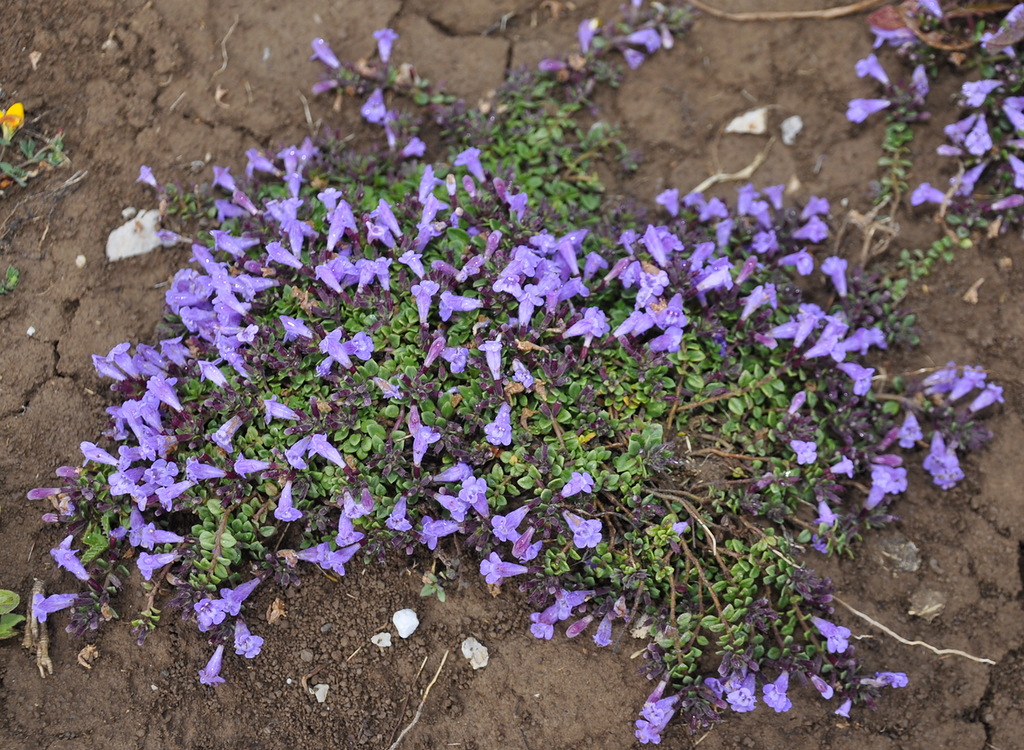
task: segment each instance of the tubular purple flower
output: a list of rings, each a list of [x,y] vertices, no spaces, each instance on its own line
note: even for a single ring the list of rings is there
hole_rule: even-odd
[[[827,639],[826,648],[829,653],[837,654],[841,654],[845,652],[849,645],[848,640],[851,634],[850,630],[842,626],[838,626],[828,621],[813,615],[810,619],[821,634]]]
[[[796,453],[797,463],[800,465],[813,464],[817,459],[817,444],[813,441],[789,440],[789,447]]]
[[[573,534],[573,545],[579,549],[596,548],[602,541],[601,529],[601,521],[594,519],[585,519],[573,513],[563,510],[562,515]]]
[[[50,553],[59,567],[63,568],[72,574],[81,581],[87,581],[91,579],[82,562],[77,558],[78,552],[71,549],[71,544],[73,540],[73,535],[68,535],[60,544],[57,548],[51,549]]]
[[[264,640],[263,638],[252,634],[243,620],[239,618],[235,621],[234,636],[234,643],[235,653],[246,658],[253,658],[260,653]]]
[[[139,553],[137,560],[137,565],[142,575],[145,580],[151,580],[153,573],[157,570],[177,560],[181,555],[177,552],[155,554]]]
[[[911,449],[919,440],[923,440],[924,436],[921,430],[917,419],[915,415],[912,411],[908,411],[904,421],[898,432],[899,445],[905,449]]]
[[[441,434],[425,425],[420,425],[413,433],[413,465],[417,467],[421,465],[422,460],[431,444],[438,442],[441,438]]]
[[[968,410],[972,414],[996,402],[1003,403],[1003,387],[991,383],[986,385],[984,389],[969,405]]]
[[[455,295],[448,291],[444,291],[440,297],[440,316],[442,320],[446,322],[450,319],[453,312],[467,312],[481,308],[483,303],[478,299],[462,296]]]
[[[527,566],[502,561],[497,552],[491,552],[489,556],[480,562],[480,573],[485,576],[486,583],[494,585],[500,585],[505,577],[506,578],[526,573],[530,570]]]
[[[90,461],[114,466],[118,466],[118,461],[109,453],[90,442],[85,441],[80,444],[80,449],[85,459],[83,466]]]
[[[377,43],[379,56],[381,60],[385,64],[389,62],[394,42],[400,37],[393,29],[387,28],[383,28],[372,33]]]
[[[268,425],[273,418],[292,420],[298,420],[300,417],[298,413],[289,407],[277,401],[277,397],[273,396],[269,399],[263,399],[263,403],[265,410],[265,423]]]
[[[139,174],[135,182],[141,182],[155,189],[158,189],[158,185],[152,172],[151,168],[145,165],[140,166]]]
[[[836,256],[831,256],[823,261],[819,269],[829,277],[833,285],[840,297],[846,297],[848,290],[846,274],[848,265],[847,261]]]
[[[446,469],[433,477],[433,481],[438,482],[462,482],[473,476],[473,472],[472,467],[465,463],[460,462]]]
[[[390,515],[385,523],[387,527],[393,530],[402,532],[411,530],[412,526],[407,517],[407,498],[403,494],[399,499]]]
[[[435,520],[428,516],[422,516],[422,526],[420,534],[424,542],[430,550],[435,550],[439,538],[452,534],[460,528],[458,522],[447,520]]]
[[[207,685],[214,685],[226,681],[218,675],[222,667],[222,662],[224,649],[224,645],[218,645],[205,667],[198,672],[201,683]]]
[[[809,677],[811,682],[815,688],[822,696],[825,700],[829,700],[834,696],[834,688],[817,674],[811,674]]]
[[[583,472],[573,471],[570,479],[563,487],[560,493],[562,497],[566,498],[574,496],[581,493],[589,493],[593,492],[595,484],[593,478],[589,472]]]
[[[799,275],[804,276],[809,275],[814,269],[814,264],[813,257],[804,249],[797,252],[787,255],[777,259],[776,264],[781,267],[784,266],[794,266]]]
[[[486,363],[490,372],[491,376],[494,381],[499,381],[501,378],[501,354],[503,346],[499,338],[482,343],[478,348],[485,353]]]
[[[489,443],[498,446],[507,446],[511,444],[512,438],[512,431],[510,418],[511,412],[511,407],[507,404],[503,403],[499,408],[498,413],[494,421],[485,425],[485,436]]]
[[[321,62],[332,69],[337,69],[341,66],[339,61],[327,43],[323,38],[314,38],[311,43],[313,54],[310,59],[311,61],[316,60]]]
[[[884,85],[889,85],[890,81],[887,75],[876,57],[873,53],[867,57],[858,61],[855,65],[855,71],[857,76],[861,78],[870,76]]]
[[[222,606],[227,615],[236,616],[240,613],[242,604],[262,582],[262,578],[254,578],[232,589],[226,588],[221,588],[220,591]]]
[[[937,429],[932,436],[930,453],[923,462],[923,468],[932,475],[934,483],[945,490],[952,489],[964,476],[956,454],[955,447],[947,447],[942,435]]]
[[[207,437],[228,454],[232,453],[234,450],[232,443],[234,435],[242,425],[243,421],[239,415],[233,416],[212,434]]]
[[[928,12],[939,19],[943,19],[943,12],[940,5],[939,0],[918,0],[921,7]]]
[[[203,480],[222,478],[226,476],[226,471],[217,467],[202,463],[197,459],[193,457],[189,457],[186,462],[185,474],[188,480],[192,482],[197,483]]]
[[[45,597],[41,594],[37,593],[33,595],[32,610],[37,621],[45,623],[49,614],[71,607],[79,596],[73,593],[63,594],[56,594]]]
[[[360,114],[369,122],[373,124],[380,124],[384,122],[387,112],[383,97],[383,93],[381,89],[377,88],[371,94],[363,106],[360,110]]]
[[[601,309],[596,307],[588,307],[583,310],[583,318],[571,326],[562,334],[562,338],[577,336],[585,336],[584,346],[589,346],[590,341],[595,337],[599,338],[607,334],[610,330],[610,326],[607,321],[607,317]]]
[[[891,101],[886,99],[854,99],[849,102],[848,109],[846,115],[848,120],[855,123],[861,123],[865,121],[868,116],[891,106]]]
[[[927,202],[932,203],[941,204],[945,198],[945,193],[926,182],[918,186],[912,193],[910,199],[911,205],[917,206]]]
[[[255,459],[250,459],[242,457],[236,460],[233,467],[234,472],[242,477],[252,473],[264,471],[272,466],[271,462]]]
[[[329,442],[326,434],[322,433],[311,435],[308,449],[308,453],[320,456],[343,469],[346,468],[346,464],[340,452]]]
[[[967,134],[964,139],[964,145],[968,152],[976,156],[983,156],[994,146],[989,131],[986,118],[980,113],[974,126]]]
[[[491,520],[491,525],[495,535],[499,540],[507,542],[515,542],[520,535],[518,529],[519,524],[523,521],[530,509],[527,504],[505,515],[494,515]]]
[[[470,173],[480,182],[484,182],[487,179],[479,159],[481,152],[479,148],[471,147],[466,149],[457,155],[453,163],[454,166],[465,166]]]
[[[853,393],[859,396],[865,395],[870,389],[873,376],[875,372],[874,368],[866,368],[858,364],[851,362],[844,362],[837,365],[837,368],[841,370],[854,380]]]

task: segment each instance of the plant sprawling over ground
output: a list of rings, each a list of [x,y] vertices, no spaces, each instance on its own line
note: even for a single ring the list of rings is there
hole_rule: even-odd
[[[271,154],[250,150],[245,178],[217,167],[209,196],[186,195],[143,172],[173,214],[209,208],[218,226],[192,244],[192,260],[171,282],[158,346],[121,344],[94,362],[118,396],[104,441],[82,443],[85,466],[60,469],[63,485],[29,493],[54,504],[46,519],[66,525],[67,537],[51,554],[88,589],[35,600],[37,617],[71,608],[70,629],[81,634],[116,616],[114,596],[134,567],[147,583],[150,606],[133,618],[141,640],[170,605],[195,622],[216,649],[200,681],[218,683],[225,647],[251,659],[263,644],[246,619],[246,601],[259,586],[296,584],[314,566],[341,576],[353,564],[449,546],[471,557],[488,584],[518,586],[536,607],[528,627],[537,638],[589,635],[603,647],[629,636],[647,639],[645,671],[656,686],[636,725],[639,740],[654,743],[676,713],[694,729],[712,724],[725,709],[790,708],[789,682],[810,683],[842,713],[907,680],[900,672],[861,672],[846,628],[833,621],[831,585],[808,568],[809,549],[843,551],[864,530],[892,521],[891,503],[907,486],[902,451],[925,452],[924,466],[944,489],[962,478],[957,453],[977,448],[989,435],[974,416],[1002,395],[978,368],[943,367],[919,383],[890,382],[869,365],[872,352],[913,343],[913,320],[895,309],[891,283],[827,253],[829,203],[815,196],[799,207],[788,206],[781,187],[740,187],[734,202],[669,190],[657,196],[658,212],[605,204],[594,169],[598,159],[629,158],[611,129],[600,120],[585,130],[573,115],[588,108],[594,82],[618,80],[611,50],[635,67],[688,26],[683,9],[633,4],[621,25],[581,24],[579,52],[511,76],[490,113],[470,112],[390,60],[393,31],[377,31],[378,63],[343,66],[322,39],[312,45],[328,74],[315,88],[361,97],[363,117],[384,131],[383,145],[359,152],[331,135]],[[392,108],[403,95],[425,108],[432,125]],[[433,161],[421,136],[436,141]]]

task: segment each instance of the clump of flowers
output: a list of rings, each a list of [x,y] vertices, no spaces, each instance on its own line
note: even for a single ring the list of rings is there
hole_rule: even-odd
[[[947,226],[967,229],[988,228],[991,234],[1020,225],[1024,200],[1024,162],[1016,154],[1024,144],[1024,78],[1014,46],[1024,37],[1024,4],[1018,4],[997,18],[992,8],[923,2],[893,18],[884,28],[874,27],[878,44],[887,42],[916,64],[912,78],[920,82],[919,89],[927,93],[927,71],[937,73],[941,52],[957,57],[957,65],[964,68],[970,54],[970,67],[977,70],[981,77],[963,84],[958,98],[965,116],[943,128],[949,142],[938,147],[938,154],[957,159],[957,169],[948,186],[934,186],[927,182],[917,185],[910,197],[911,205],[935,204]],[[874,77],[884,88],[883,98],[851,100],[847,118],[854,122],[863,122],[871,113],[885,110],[891,122],[910,122],[928,117],[926,112],[907,119],[907,92],[894,87],[873,54],[857,64],[857,75]]]
[[[70,630],[81,634],[116,616],[112,599],[135,567],[149,591],[149,606],[133,620],[141,640],[170,605],[194,622],[215,650],[198,678],[209,686],[225,680],[225,649],[253,659],[263,643],[244,618],[251,596],[262,586],[295,585],[314,567],[342,576],[358,563],[457,546],[488,584],[517,586],[536,607],[527,626],[538,639],[587,634],[602,648],[632,636],[647,639],[644,672],[657,684],[636,722],[639,741],[656,743],[675,715],[696,729],[763,702],[776,711],[788,711],[790,684],[809,684],[841,714],[907,681],[899,672],[861,673],[848,629],[833,620],[831,585],[810,570],[807,550],[840,551],[866,529],[893,520],[891,503],[906,487],[905,459],[891,449],[931,446],[924,464],[943,488],[959,481],[958,451],[974,450],[987,436],[975,415],[1002,395],[977,369],[950,366],[896,393],[869,364],[869,353],[906,342],[907,322],[877,279],[825,253],[830,203],[818,197],[797,208],[785,205],[782,187],[741,187],[734,203],[669,189],[658,196],[656,216],[625,205],[596,212],[575,201],[600,189],[541,187],[550,163],[532,167],[505,149],[532,110],[535,92],[551,91],[559,117],[586,102],[584,79],[550,63],[513,79],[508,117],[482,124],[425,88],[419,89],[448,134],[450,152],[428,161],[408,117],[390,111],[385,91],[402,73],[390,63],[394,34],[377,33],[381,64],[360,74],[340,64],[322,39],[313,48],[339,85],[364,86],[363,117],[384,129],[383,146],[360,153],[330,137],[269,153],[250,151],[245,178],[215,170],[219,227],[192,244],[192,262],[174,276],[157,346],[121,344],[93,361],[118,396],[103,443],[82,442],[84,466],[61,468],[62,484],[29,493],[54,505],[46,519],[67,526],[68,535],[52,554],[88,591],[39,598],[39,617],[71,608]],[[586,25],[580,54],[641,44],[675,11],[654,9],[629,31]],[[546,136],[555,154],[571,155],[574,169],[588,169],[578,150],[589,134],[568,128]],[[145,168],[140,178],[170,195]],[[827,279],[813,298],[802,289]]]

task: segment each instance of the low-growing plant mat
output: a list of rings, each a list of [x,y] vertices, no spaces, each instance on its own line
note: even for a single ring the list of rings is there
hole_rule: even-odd
[[[229,3],[141,4],[115,13],[102,2],[13,7],[7,15],[12,43],[3,68],[5,96],[16,96],[41,131],[63,130],[72,169],[42,176],[0,201],[0,251],[22,274],[15,292],[0,299],[6,355],[0,376],[4,490],[0,510],[0,586],[28,596],[36,576],[54,593],[67,581],[46,554],[62,537],[38,521],[42,508],[23,500],[27,489],[48,484],[54,468],[78,460],[78,442],[98,435],[109,399],[88,358],[124,340],[152,342],[167,279],[187,261],[187,250],[169,250],[108,266],[103,244],[126,206],[149,207],[153,194],[132,183],[142,162],[182,183],[208,181],[210,162],[242,168],[245,149],[299,141],[307,133],[304,96],[311,120],[368,138],[355,101],[311,97],[308,89],[320,70],[306,62],[312,37],[324,36],[347,59],[372,54],[371,31],[390,25],[402,35],[394,53],[472,104],[500,84],[504,68],[562,54],[574,44],[578,21],[591,16],[615,17],[615,4],[449,3],[289,3],[287,9]],[[431,560],[419,557],[387,567],[356,568],[339,583],[317,576],[283,599],[288,616],[260,629],[268,642],[251,666],[233,662],[228,683],[211,690],[194,679],[210,647],[172,612],[140,649],[124,623],[103,627],[89,671],[76,663],[84,642],[50,629],[55,678],[43,679],[13,640],[0,647],[0,738],[6,747],[290,747],[310,740],[340,747],[388,747],[411,720],[446,651],[451,652],[404,747],[629,747],[636,710],[650,692],[626,641],[617,652],[594,648],[589,639],[538,641],[527,633],[529,607],[510,584],[495,598],[471,568],[443,603],[418,597]],[[924,346],[910,354],[881,357],[876,365],[893,374],[949,361],[983,365],[1006,389],[991,446],[965,460],[966,481],[944,493],[918,468],[910,469],[910,490],[893,509],[903,520],[855,548],[855,560],[822,560],[817,572],[832,577],[843,600],[905,637],[997,660],[996,667],[903,645],[840,607],[835,618],[854,632],[859,657],[874,668],[906,671],[911,684],[843,720],[807,687],[789,714],[733,716],[701,742],[702,747],[1010,748],[1021,734],[1019,704],[1021,485],[1018,365],[1022,317],[1013,292],[1021,261],[1013,236],[983,241],[911,286]],[[848,208],[866,215],[884,124],[851,125],[844,117],[848,100],[873,94],[851,71],[871,44],[862,17],[835,21],[736,23],[702,18],[675,49],[657,55],[600,100],[605,118],[624,126],[627,142],[644,156],[635,176],[603,175],[612,193],[647,202],[668,186],[688,191],[713,173],[740,171],[768,145],[765,137],[720,135],[724,123],[756,102],[773,105],[772,122],[799,113],[806,125],[792,148],[775,142],[753,180],[760,186],[801,181],[795,197],[827,196],[839,222]],[[929,246],[937,236],[928,211],[903,208],[897,236],[886,252]],[[938,126],[915,140],[915,175],[936,184],[949,176],[947,162],[931,155],[943,138]],[[420,612],[420,631],[383,653],[369,642],[406,605]],[[456,651],[468,634],[491,648],[491,665],[474,673]],[[857,263],[868,227],[851,214],[841,252]],[[908,614],[929,589],[946,599],[934,620]],[[674,725],[661,744],[685,748],[694,741]],[[331,685],[323,705],[303,691],[303,683]],[[129,585],[124,609],[142,608],[143,594]],[[261,592],[252,611],[264,612],[275,596]],[[720,3],[731,11],[760,9],[752,2]],[[961,298],[982,277],[975,305]],[[934,109],[958,86],[932,93]],[[917,568],[907,558],[908,540],[918,548]],[[708,191],[733,200],[733,185]]]

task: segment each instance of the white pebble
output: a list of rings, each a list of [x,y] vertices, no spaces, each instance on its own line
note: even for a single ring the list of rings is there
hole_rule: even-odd
[[[410,637],[416,630],[419,624],[419,620],[415,611],[411,609],[402,609],[393,614],[392,621],[400,637],[404,639]]]
[[[372,636],[370,640],[375,645],[381,648],[388,648],[392,646],[392,641],[391,634],[385,631]]]
[[[130,206],[123,209],[121,213],[122,217],[126,220],[131,219],[137,214],[137,209]]]
[[[27,330],[27,336],[31,337],[35,335],[36,331],[37,330],[33,327],[35,326],[30,326]]]
[[[319,703],[325,703],[329,689],[329,685],[321,683],[315,685],[311,691]]]
[[[471,665],[474,670],[480,669],[487,666],[489,659],[489,650],[484,646],[474,637],[468,637],[462,643],[461,648],[463,656],[468,659]]]
[[[796,137],[803,130],[803,121],[801,117],[794,115],[782,121],[780,127],[782,140],[785,145],[792,146],[795,142]]]
[[[725,130],[726,133],[752,134],[759,135],[766,132],[767,120],[767,107],[763,107],[748,111],[730,121]]]
[[[76,267],[81,268],[85,267],[87,261],[86,256],[80,254],[76,257],[75,262]]]

